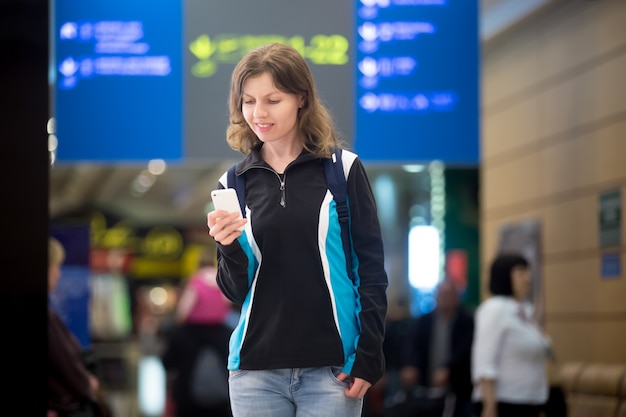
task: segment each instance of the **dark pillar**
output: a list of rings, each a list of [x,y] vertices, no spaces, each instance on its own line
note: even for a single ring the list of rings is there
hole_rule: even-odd
[[[44,416],[46,408],[47,378],[47,245],[48,223],[48,158],[46,124],[49,112],[48,69],[48,35],[49,21],[48,2],[44,0],[0,0],[0,212],[2,225],[0,238],[2,242],[0,253],[0,311],[2,339],[1,346],[4,382],[2,390],[3,406],[5,410],[14,410],[15,415]]]

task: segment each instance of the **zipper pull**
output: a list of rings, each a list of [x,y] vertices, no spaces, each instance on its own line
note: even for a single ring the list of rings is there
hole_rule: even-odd
[[[286,206],[285,195],[285,184],[284,180],[281,180],[280,191],[281,191],[281,195],[280,204],[283,208]]]

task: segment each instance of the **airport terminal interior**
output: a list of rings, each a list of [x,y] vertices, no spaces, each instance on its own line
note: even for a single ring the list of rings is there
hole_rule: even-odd
[[[464,307],[472,313],[487,297],[488,266],[499,252],[516,251],[529,259],[535,317],[552,339],[553,359],[545,365],[551,387],[562,389],[570,417],[626,417],[626,234],[623,224],[626,182],[626,0],[466,0],[467,6],[453,0],[377,0],[305,2],[231,2],[173,1],[163,10],[146,0],[138,1],[135,9],[122,0],[91,8],[64,0],[1,1],[6,21],[25,22],[1,37],[5,45],[45,45],[45,69],[32,69],[39,60],[14,52],[15,69],[4,69],[2,87],[16,98],[31,78],[48,75],[42,98],[17,106],[12,133],[20,142],[13,153],[26,160],[36,141],[48,144],[46,157],[45,218],[28,226],[48,231],[64,245],[67,255],[58,288],[48,299],[80,342],[99,380],[112,417],[176,417],[171,410],[167,376],[160,359],[182,290],[206,253],[215,254],[215,242],[207,233],[206,214],[213,209],[209,193],[229,166],[242,158],[226,144],[228,82],[237,57],[255,45],[276,40],[301,48],[345,139],[363,161],[376,199],[382,231],[388,280],[388,318],[418,317],[435,309],[435,287],[445,277],[455,281]],[[364,416],[377,417],[382,403],[373,393],[367,398]],[[30,22],[48,21],[48,32],[25,33]],[[31,216],[35,208],[15,209],[15,216]],[[17,284],[15,291],[30,295],[29,284]],[[21,181],[35,181],[35,174],[25,174]],[[271,9],[272,18],[255,20]],[[29,205],[43,202],[41,192]],[[23,196],[23,188],[7,188]],[[419,76],[434,80],[429,86]],[[45,259],[46,247],[37,252]]]

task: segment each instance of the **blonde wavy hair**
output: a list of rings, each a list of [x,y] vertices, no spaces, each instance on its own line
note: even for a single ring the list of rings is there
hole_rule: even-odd
[[[304,148],[317,157],[330,157],[332,147],[341,146],[342,142],[336,132],[333,117],[321,101],[318,95],[312,74],[303,56],[295,49],[287,45],[279,43],[271,43],[253,49],[246,54],[235,67],[232,74],[229,98],[230,125],[227,129],[227,141],[231,148],[245,154],[249,154],[252,149],[261,142],[245,121],[242,111],[242,104],[243,86],[248,79],[267,73],[271,76],[275,86],[282,92],[299,95],[304,98],[303,107],[299,109],[297,124],[299,135],[302,139]]]

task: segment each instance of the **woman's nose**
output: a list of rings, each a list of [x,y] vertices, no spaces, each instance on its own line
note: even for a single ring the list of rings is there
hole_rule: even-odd
[[[264,117],[267,113],[264,105],[260,103],[259,103],[255,105],[253,115],[256,117]]]

